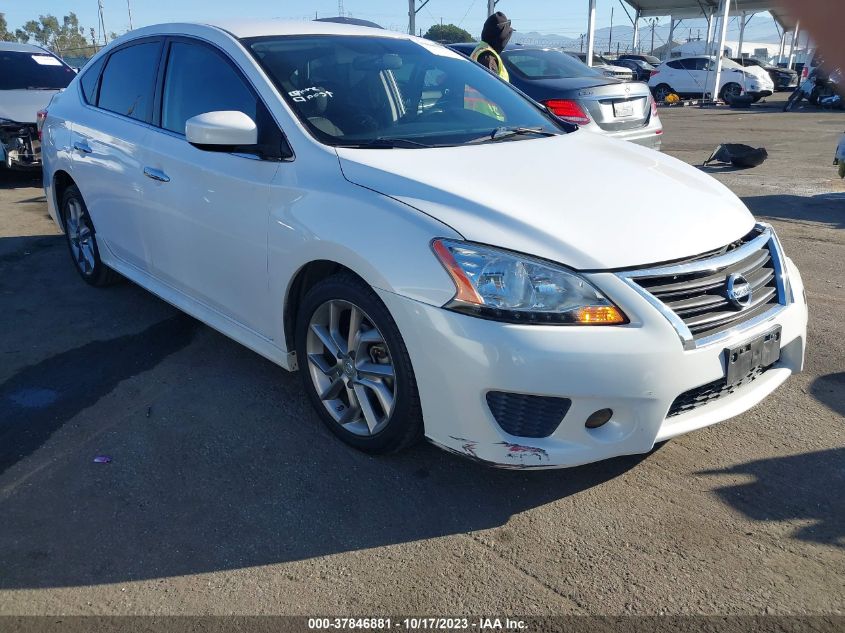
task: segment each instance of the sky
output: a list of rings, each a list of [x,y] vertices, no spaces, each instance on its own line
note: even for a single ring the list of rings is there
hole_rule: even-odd
[[[313,19],[316,14],[323,17],[338,15],[338,0],[240,0],[224,2],[220,0],[129,0],[133,25],[137,27],[167,21],[190,21],[245,17],[277,17],[299,19]],[[497,8],[512,18],[514,27],[521,32],[537,31],[541,33],[577,37],[587,30],[587,0],[500,0]],[[97,0],[0,0],[0,12],[5,13],[11,31],[39,15],[48,13],[60,16],[72,11],[76,13],[85,28],[97,26]],[[474,35],[478,35],[486,15],[486,0],[432,0],[417,13],[417,27],[425,30],[434,23],[440,22],[457,24]],[[342,0],[346,15],[374,21],[391,30],[403,31],[407,29],[407,0]],[[127,0],[103,0],[106,30],[121,33],[129,29]],[[612,8],[616,26],[631,26],[619,0],[597,0],[597,28],[610,26]],[[756,14],[746,29],[746,41],[775,36],[771,18],[767,13]],[[731,19],[728,39],[736,39],[738,31],[736,19]],[[663,18],[659,24],[668,23],[668,18]]]

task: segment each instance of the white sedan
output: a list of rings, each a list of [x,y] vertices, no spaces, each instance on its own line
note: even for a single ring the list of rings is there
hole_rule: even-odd
[[[298,372],[322,422],[351,446],[375,453],[401,449],[423,437],[456,453],[505,467],[561,467],[651,450],[656,442],[730,418],[752,407],[803,366],[807,316],[801,278],[769,225],[757,223],[739,199],[709,176],[659,152],[577,130],[460,54],[426,40],[374,29],[319,22],[254,21],[219,25],[169,24],[133,30],[100,52],[65,91],[53,98],[44,125],[44,182],[50,213],[65,233],[73,264],[86,282],[101,287],[126,277],[283,367]],[[654,205],[654,190],[667,199],[689,200],[683,207]],[[432,84],[440,96],[431,103],[423,98]],[[607,171],[617,174],[613,187],[606,187]]]
[[[673,93],[683,97],[700,97],[704,94],[714,94],[716,64],[718,59],[714,56],[691,56],[671,60],[660,64],[651,74],[648,84],[658,102],[664,101],[667,96]],[[743,67],[727,58],[722,58],[722,71],[719,84],[718,97],[727,103],[731,103],[733,99],[743,94],[749,94],[755,102],[774,93],[774,84],[766,71],[758,67]]]

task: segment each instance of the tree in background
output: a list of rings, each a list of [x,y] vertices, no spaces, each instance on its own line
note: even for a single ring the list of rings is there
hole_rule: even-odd
[[[16,41],[17,39],[14,34],[8,31],[8,25],[4,13],[0,13],[0,41]]]
[[[84,33],[84,28],[79,25],[78,19],[75,13],[71,12],[60,20],[54,15],[42,15],[36,20],[30,20],[24,24],[22,28],[16,29],[15,36],[18,41],[25,43],[32,41],[61,55],[66,54],[89,57],[96,52],[96,47],[86,40]]]
[[[465,30],[453,24],[435,24],[425,33],[424,38],[446,44],[464,42],[469,42],[473,41],[473,37]]]

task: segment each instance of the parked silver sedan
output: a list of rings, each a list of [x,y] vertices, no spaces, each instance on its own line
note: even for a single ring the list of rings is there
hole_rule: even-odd
[[[508,46],[502,55],[513,85],[566,121],[576,124],[587,130],[634,142],[655,149],[660,149],[663,129],[654,100],[647,85],[641,82],[624,81],[605,76],[559,49],[523,46]],[[476,44],[453,44],[449,47],[468,56]]]

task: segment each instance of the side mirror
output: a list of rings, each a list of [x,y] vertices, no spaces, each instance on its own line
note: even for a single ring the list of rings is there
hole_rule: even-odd
[[[258,141],[258,132],[256,124],[251,118],[242,112],[236,111],[216,111],[200,114],[187,120],[185,133],[187,141],[201,149],[212,151],[230,151],[235,147],[254,146]]]

